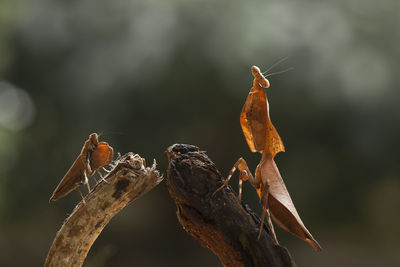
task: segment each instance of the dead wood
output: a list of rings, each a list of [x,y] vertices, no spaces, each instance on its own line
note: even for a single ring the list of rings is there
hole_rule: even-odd
[[[266,225],[265,224],[259,240],[257,240],[258,230],[260,221],[259,217],[246,206],[240,203],[236,195],[229,186],[218,192],[213,198],[212,195],[218,187],[222,184],[224,179],[214,164],[208,157],[205,152],[200,151],[197,146],[176,144],[168,148],[167,152],[169,161],[167,185],[171,196],[177,205],[177,217],[184,229],[204,246],[212,250],[217,255],[224,266],[255,266],[288,267],[296,266],[286,248],[275,244]]]
[[[145,167],[145,160],[136,154],[128,153],[117,160],[116,165],[105,178],[106,182],[102,181],[96,185],[90,193],[75,208],[70,216],[66,219],[61,228],[57,233],[49,252],[44,265],[45,267],[56,266],[82,266],[85,259],[90,248],[103,229],[115,215],[131,202],[145,194],[162,181],[162,178],[156,168],[155,160],[152,167]]]

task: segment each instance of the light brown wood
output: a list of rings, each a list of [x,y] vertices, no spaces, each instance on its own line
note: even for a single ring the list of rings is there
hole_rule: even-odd
[[[97,184],[93,189],[75,208],[70,216],[66,219],[61,228],[57,233],[49,252],[44,265],[45,267],[58,266],[71,266],[78,267],[82,265],[90,248],[103,229],[115,215],[127,205],[136,199],[145,194],[162,181],[162,178],[157,170],[155,160],[151,167],[145,167],[145,160],[136,154],[128,153],[117,160],[116,165],[105,178],[106,182],[102,181]]]

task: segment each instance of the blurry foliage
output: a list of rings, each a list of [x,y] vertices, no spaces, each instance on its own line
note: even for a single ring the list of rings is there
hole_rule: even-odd
[[[295,71],[271,77],[271,87],[267,91],[271,107],[271,116],[288,152],[279,154],[276,159],[291,195],[304,221],[326,251],[317,255],[305,244],[282,232],[277,233],[282,243],[287,246],[300,266],[335,266],[355,261],[354,255],[361,255],[353,265],[372,266],[393,266],[400,263],[396,254],[400,245],[398,234],[399,172],[400,96],[398,75],[400,52],[400,4],[393,0],[310,1],[171,1],[126,1],[122,0],[50,1],[1,0],[0,5],[0,244],[0,266],[40,265],[61,222],[79,199],[79,194],[74,194],[51,205],[47,201],[52,191],[79,152],[83,142],[91,132],[97,132],[119,152],[134,151],[150,161],[155,157],[164,173],[168,164],[164,152],[168,145],[179,142],[195,144],[207,151],[225,176],[238,157],[243,156],[254,170],[259,156],[250,153],[239,126],[239,115],[252,81],[249,67],[256,64],[263,70],[276,61],[288,55],[289,60],[277,68],[294,67]],[[218,265],[217,259],[183,232],[175,217],[175,208],[166,191],[165,184],[161,185],[116,217],[96,242],[88,260],[88,266],[101,266],[96,253],[108,252],[103,265],[124,266],[133,259],[140,266],[186,266],[189,262],[193,266]],[[254,191],[245,186],[245,200],[256,210],[260,208]]]

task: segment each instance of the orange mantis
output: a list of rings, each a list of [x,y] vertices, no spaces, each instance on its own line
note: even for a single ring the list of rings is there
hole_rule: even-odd
[[[83,184],[86,184],[90,193],[90,188],[87,176],[91,176],[99,169],[111,163],[113,156],[113,148],[105,142],[98,142],[98,134],[94,133],[89,135],[89,139],[85,141],[84,145],[79,155],[74,162],[68,171],[60,182],[54,191],[49,201],[55,201],[63,197]]]
[[[254,178],[250,171],[245,160],[241,157],[234,165],[223,185],[216,190],[214,194],[226,186],[231,178],[235,170],[238,169],[240,173],[238,198],[241,199],[243,181],[249,180],[258,193],[262,206],[261,224],[259,230],[258,238],[260,238],[261,232],[264,222],[266,216],[274,241],[279,245],[271,219],[271,214],[277,225],[307,242],[313,247],[315,251],[323,250],[304,225],[299,216],[288,192],[274,160],[275,155],[279,152],[284,152],[285,149],[281,139],[270,119],[269,112],[269,104],[264,91],[262,87],[267,88],[271,85],[263,75],[258,67],[252,66],[251,70],[254,77],[253,83],[253,87],[249,93],[240,116],[240,121],[242,129],[249,147],[252,152],[258,152],[263,155],[256,169]]]

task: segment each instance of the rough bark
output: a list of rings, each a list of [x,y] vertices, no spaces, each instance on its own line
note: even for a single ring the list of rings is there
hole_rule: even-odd
[[[259,240],[257,238],[260,220],[258,216],[245,205],[240,203],[235,193],[228,187],[211,196],[222,183],[224,179],[213,163],[204,152],[200,151],[197,146],[176,144],[168,148],[167,152],[169,161],[167,185],[171,196],[177,205],[177,217],[184,229],[204,246],[210,249],[217,255],[224,266],[262,266],[283,267],[296,266],[285,248],[275,244],[266,225],[265,224]]]
[[[90,248],[101,232],[111,219],[128,204],[146,193],[161,182],[162,178],[156,168],[155,160],[151,168],[145,166],[145,160],[136,154],[128,153],[119,159],[113,169],[105,178],[106,182],[102,181],[96,185],[90,193],[76,206],[71,215],[67,218],[58,232],[48,253],[44,266],[82,266],[85,259]]]

